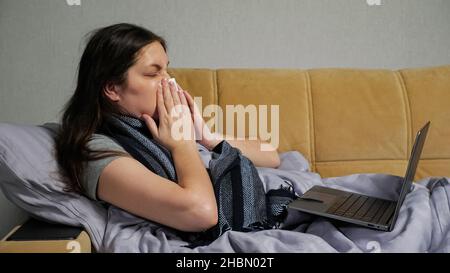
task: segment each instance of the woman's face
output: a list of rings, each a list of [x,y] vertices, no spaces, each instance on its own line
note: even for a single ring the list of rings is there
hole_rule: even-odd
[[[169,64],[168,57],[162,45],[158,42],[153,42],[143,48],[142,48],[138,54],[136,62],[127,72],[126,81],[122,86],[115,86],[113,94],[107,96],[109,97],[130,114],[139,118],[142,114],[146,113],[156,120],[158,119],[158,112],[156,109],[157,98],[156,100],[157,89],[162,79],[171,77],[167,72],[167,68]],[[107,91],[107,94],[112,93]]]

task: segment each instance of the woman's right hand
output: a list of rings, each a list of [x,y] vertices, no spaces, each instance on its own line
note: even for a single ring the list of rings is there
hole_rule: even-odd
[[[159,122],[158,126],[151,116],[147,114],[143,114],[141,117],[145,122],[151,133],[154,138],[165,147],[171,151],[178,147],[189,145],[195,146],[195,131],[188,103],[183,93],[176,91],[176,87],[171,83],[168,83],[167,79],[163,79],[157,91],[157,109],[159,118]]]

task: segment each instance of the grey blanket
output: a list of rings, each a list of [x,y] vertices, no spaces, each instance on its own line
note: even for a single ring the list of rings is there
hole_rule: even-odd
[[[207,168],[208,174],[214,189],[218,212],[218,224],[203,232],[178,232],[185,240],[190,242],[192,247],[209,244],[228,230],[245,231],[255,231],[277,227],[283,222],[286,215],[286,206],[295,198],[295,194],[291,188],[283,187],[265,192],[263,184],[253,163],[237,149],[224,140],[215,146],[211,153],[198,143],[196,143],[202,153],[211,156]],[[117,141],[137,160],[154,173],[171,181],[177,183],[177,176],[171,153],[153,138],[145,123],[141,120],[132,116],[120,115],[112,115],[103,125],[99,131],[111,137]]]
[[[391,252],[450,252],[450,200],[449,178],[427,178],[415,183],[413,189],[407,196],[399,215],[395,228],[392,232],[383,232],[347,224],[335,224],[323,218],[313,216],[289,209],[287,218],[280,229],[265,230],[245,233],[236,231],[229,231],[210,244],[192,249],[186,247],[187,243],[177,236],[174,230],[150,221],[139,218],[113,206],[108,207],[106,226],[104,230],[102,243],[98,248],[98,252],[195,252],[199,253],[210,252]],[[308,163],[300,153],[293,151],[280,154],[281,164],[278,169],[257,167],[258,172],[266,191],[284,186],[291,186],[299,196],[314,185],[323,185],[388,199],[396,199],[400,190],[401,177],[382,174],[357,174],[348,176],[331,178],[322,178],[316,173],[310,173]],[[208,150],[202,150],[201,155],[206,167],[210,159]]]
[[[53,147],[53,136],[48,132],[54,132],[58,128],[57,124],[44,128],[33,126],[21,126],[2,124],[0,128],[2,138],[0,142],[0,187],[8,199],[35,217],[67,225],[82,226],[89,234],[93,245],[98,252],[347,252],[450,252],[450,200],[450,178],[427,178],[415,183],[412,191],[408,194],[400,212],[395,228],[392,232],[382,232],[356,226],[332,223],[324,218],[313,217],[293,210],[288,210],[287,218],[279,229],[248,232],[228,231],[210,244],[192,249],[184,246],[188,244],[176,236],[176,232],[168,228],[135,216],[113,206],[104,206],[99,202],[95,202],[79,194],[63,191],[64,184],[55,177],[58,170],[52,151]],[[381,174],[360,174],[331,178],[321,178],[318,174],[310,172],[308,163],[299,152],[280,153],[281,165],[278,169],[257,167],[257,171],[263,183],[265,192],[283,186],[291,186],[299,196],[314,185],[323,185],[395,200],[400,189],[400,177]],[[212,154],[199,144],[203,161],[207,167]]]

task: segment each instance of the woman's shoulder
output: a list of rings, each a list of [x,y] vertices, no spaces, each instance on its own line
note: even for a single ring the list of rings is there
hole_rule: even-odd
[[[100,176],[103,170],[109,163],[118,158],[122,156],[119,155],[110,155],[99,159],[86,162],[84,172],[83,171],[81,182],[85,190],[85,192],[90,198],[95,200],[99,200],[97,196],[97,187]],[[90,149],[94,151],[116,151],[123,152],[127,153],[125,149],[117,142],[112,138],[108,136],[101,134],[93,134],[87,144]]]
[[[110,137],[106,135],[100,134],[93,134],[87,144],[91,150],[109,150],[126,152],[125,150],[117,141]]]

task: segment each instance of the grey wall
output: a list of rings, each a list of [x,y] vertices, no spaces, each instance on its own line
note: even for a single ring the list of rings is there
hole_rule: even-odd
[[[0,122],[10,122],[32,124],[58,120],[61,108],[74,89],[77,63],[83,50],[83,35],[95,28],[119,22],[129,22],[142,25],[168,39],[171,67],[234,68],[310,68],[327,67],[388,68],[392,69],[450,64],[450,0],[381,0],[381,6],[370,6],[363,0],[166,0],[81,0],[81,6],[68,6],[65,0],[0,0]],[[24,215],[16,210],[0,195],[0,212],[2,216],[0,231],[0,236]]]

